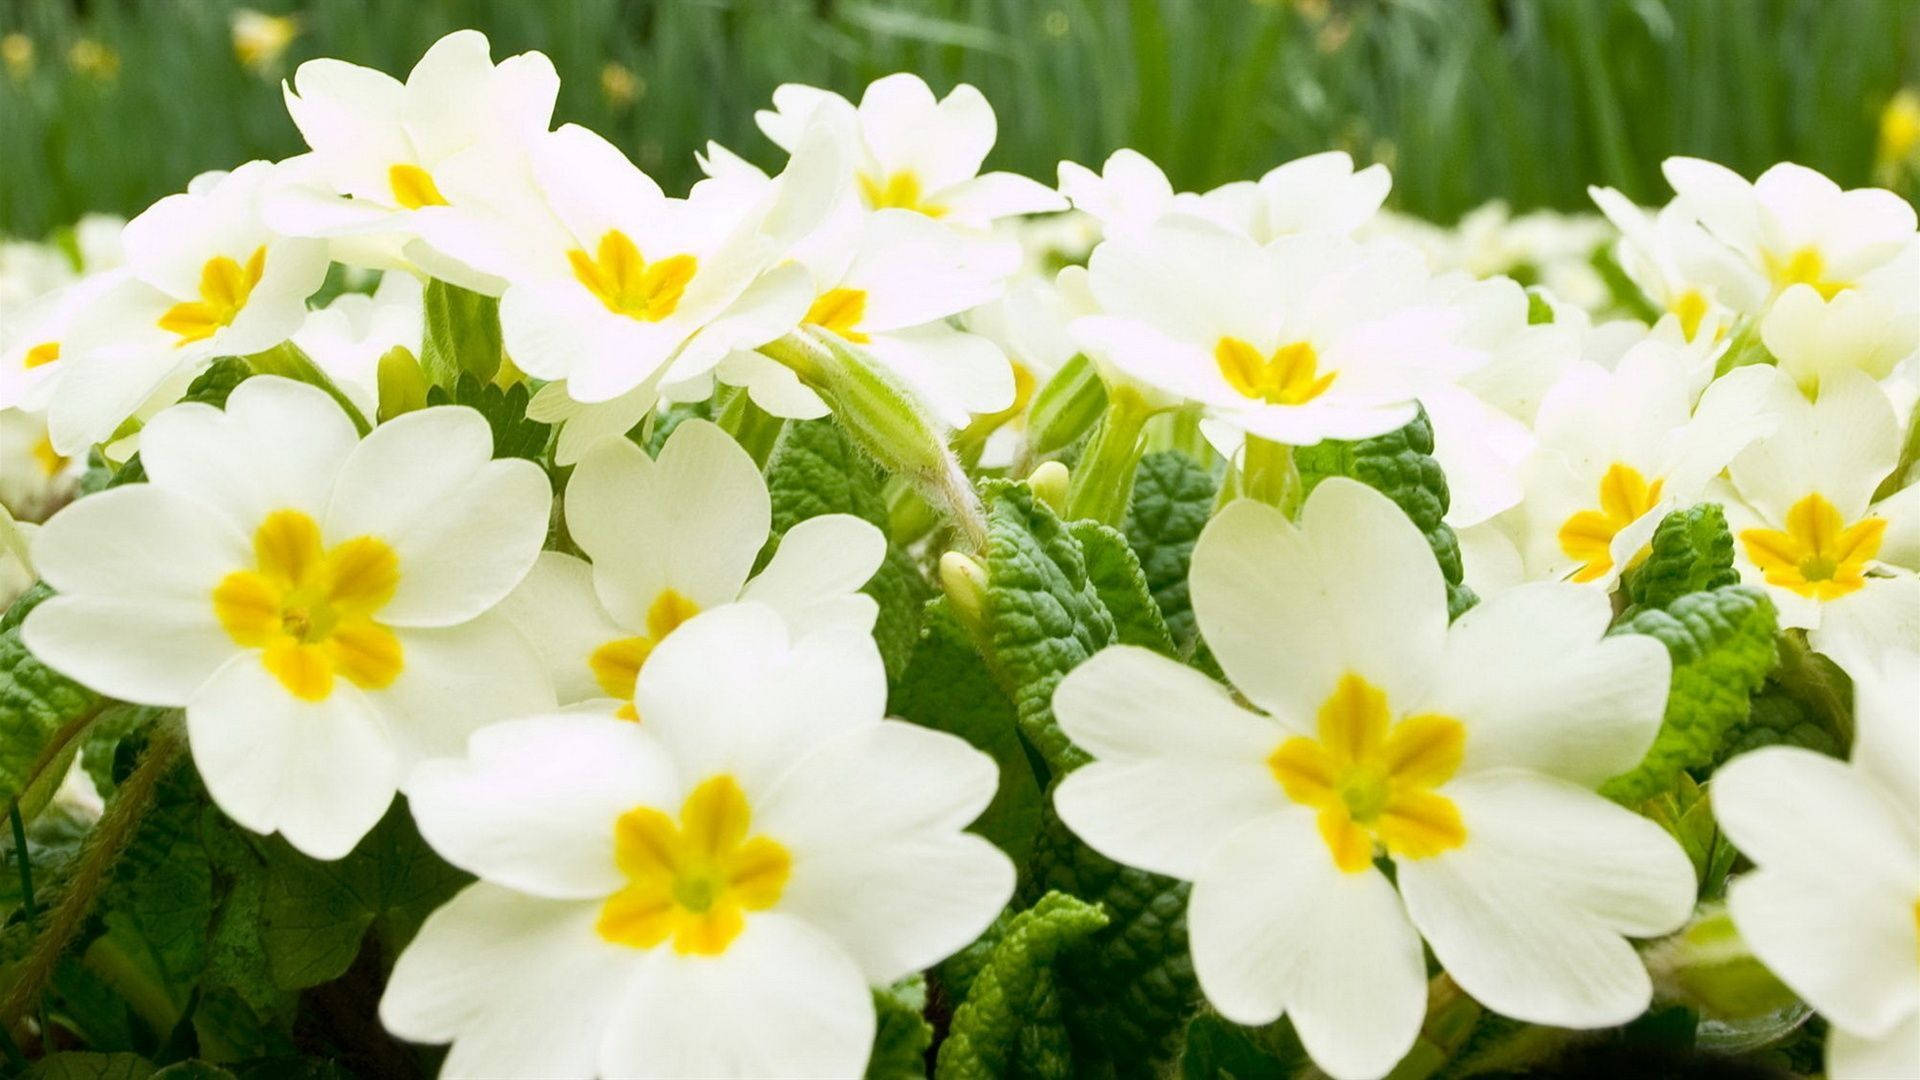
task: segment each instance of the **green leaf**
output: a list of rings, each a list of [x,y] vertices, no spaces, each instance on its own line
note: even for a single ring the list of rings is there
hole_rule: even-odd
[[[1838,758],[1844,757],[1843,746],[1837,734],[1824,724],[1817,713],[1800,700],[1770,683],[1752,698],[1747,717],[1728,732],[1713,763],[1715,767],[1738,754],[1773,745],[1800,747]]]
[[[1289,1024],[1283,1021],[1264,1029],[1254,1029],[1235,1024],[1211,1012],[1194,1016],[1187,1026],[1180,1062],[1180,1076],[1185,1080],[1285,1080],[1310,1064]]]
[[[887,532],[888,512],[879,472],[831,417],[813,421],[787,423],[769,459],[765,472],[772,504],[772,533],[777,539],[802,520],[830,513],[852,514]],[[863,590],[880,605],[874,633],[891,681],[901,677],[917,643],[921,612],[932,591],[909,554],[890,544],[887,558]],[[777,546],[771,542],[763,560]]]
[[[27,1075],[34,1080],[146,1080],[155,1073],[152,1064],[138,1054],[120,1053],[60,1052],[39,1060]]]
[[[298,989],[335,979],[349,968],[369,927],[379,933],[389,959],[413,936],[424,917],[472,879],[438,858],[419,837],[403,801],[397,799],[378,825],[343,859],[327,863],[302,855],[276,836],[263,842],[268,867],[262,903],[262,941],[272,978],[283,989]]]
[[[939,1050],[935,1075],[941,1080],[995,1080],[1008,1075],[1016,1060],[1026,1075],[1067,1077],[1073,1075],[1072,1049],[1063,1031],[1043,1022],[1059,1009],[1052,971],[1053,960],[1065,948],[1106,925],[1107,917],[1098,907],[1063,893],[1049,893],[1028,909],[1013,918],[970,987],[967,997],[955,1012],[947,1039]]]
[[[1628,804],[1637,803],[1673,786],[1682,771],[1707,766],[1716,759],[1729,734],[1748,718],[1750,697],[1761,687],[1775,660],[1777,622],[1773,606],[1763,592],[1747,586],[1732,585],[1681,596],[1664,610],[1646,609],[1615,626],[1609,633],[1637,633],[1652,636],[1666,645],[1673,664],[1672,684],[1661,728],[1644,760],[1632,770],[1609,781],[1601,789],[1602,794]]]
[[[1321,481],[1333,475],[1353,478],[1387,495],[1408,514],[1432,547],[1447,584],[1449,616],[1456,617],[1478,600],[1465,584],[1457,537],[1443,519],[1451,500],[1444,474],[1432,454],[1434,446],[1432,426],[1423,410],[1405,427],[1378,437],[1355,441],[1329,440],[1294,450],[1294,460],[1301,477],[1304,497]]]
[[[22,642],[20,623],[33,606],[50,595],[45,591],[28,591],[7,614],[8,629],[0,632],[0,814],[8,803],[18,797],[23,820],[30,820],[44,807],[63,778],[79,743],[75,741],[43,770],[29,788],[30,774],[42,753],[69,722],[89,715],[102,708],[103,698],[38,661]]]
[[[483,382],[491,381],[498,371],[503,351],[497,299],[433,279],[424,287],[425,332],[420,360],[423,371],[434,385],[451,388],[462,373],[471,374]]]
[[[1107,1070],[1130,1076],[1152,1075],[1177,1052],[1181,1032],[1202,1001],[1191,963],[1186,924],[1187,883],[1115,863],[1080,842],[1051,812],[1037,840],[1031,879],[1023,887],[1023,896],[1053,889],[1098,903],[1110,918],[1107,926],[1069,949],[1056,964],[1066,1023],[1073,1036],[1077,1065],[1086,1073],[1098,1062]]]
[[[1738,583],[1740,574],[1734,569],[1734,541],[1720,505],[1704,503],[1669,513],[1657,527],[1645,559],[1625,575],[1624,587],[1631,603],[1639,608],[1664,608],[1684,595]]]
[[[1136,472],[1130,509],[1125,524],[1125,534],[1140,563],[1147,585],[1176,643],[1183,651],[1192,649],[1198,635],[1188,593],[1188,575],[1193,547],[1211,515],[1217,484],[1211,473],[1182,452],[1168,450],[1145,454]]]
[[[234,1080],[234,1074],[219,1066],[200,1060],[188,1060],[177,1062],[152,1073],[150,1080]]]
[[[232,390],[240,383],[254,374],[252,367],[243,359],[236,357],[222,357],[213,361],[211,365],[196,376],[189,385],[180,401],[204,403],[223,409]]]
[[[1053,776],[1062,775],[1089,759],[1059,728],[1052,711],[1052,693],[1067,672],[1119,638],[1115,623],[1088,571],[1086,556],[1071,530],[1021,482],[989,481],[982,486],[989,530],[985,561],[987,584],[983,608],[984,635],[989,667],[1015,705],[1021,730]]]
[[[527,409],[530,393],[526,383],[518,382],[506,389],[480,379],[469,373],[461,373],[451,389],[437,384],[428,388],[427,405],[461,405],[475,409],[486,419],[492,432],[495,458],[520,458],[537,461],[545,449],[551,429],[549,425],[528,418]]]
[[[140,976],[140,984],[168,1001],[170,1016],[162,1016],[157,1007],[147,1007],[142,1015],[152,1024],[168,1028],[186,1006],[206,967],[208,939],[216,908],[214,869],[204,842],[205,830],[224,826],[192,767],[176,767],[159,782],[153,802],[117,863],[100,903],[107,945]]]
[[[1075,539],[1079,542],[1086,561],[1088,576],[1093,583],[1100,600],[1114,620],[1117,643],[1148,647],[1167,656],[1175,656],[1174,644],[1167,625],[1151,593],[1139,562],[1123,535],[1112,527],[1089,520],[1073,522],[1069,527]]]
[[[964,630],[950,612],[945,596],[929,602],[919,641],[902,677],[893,683],[888,713],[918,724],[957,735],[992,757],[999,769],[999,786],[991,803],[969,828],[1005,850],[1017,865],[1024,865],[1041,819],[1041,792],[1018,732],[1016,708],[998,686]]]
[[[865,1074],[867,1080],[925,1080],[927,1073],[925,1056],[933,1037],[933,1028],[924,1015],[927,996],[925,978],[915,974],[885,990],[877,989],[873,991],[877,1022],[874,1043]]]

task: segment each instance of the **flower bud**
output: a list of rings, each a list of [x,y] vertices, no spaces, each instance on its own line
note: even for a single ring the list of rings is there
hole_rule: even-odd
[[[384,422],[396,416],[425,407],[428,388],[426,378],[412,352],[403,345],[396,345],[380,357],[377,370],[378,401],[377,420]]]
[[[1099,418],[1105,405],[1106,392],[1091,361],[1083,354],[1076,354],[1033,393],[1029,410],[1028,435],[1031,452],[1035,454],[1051,453],[1067,446],[1082,436]]]

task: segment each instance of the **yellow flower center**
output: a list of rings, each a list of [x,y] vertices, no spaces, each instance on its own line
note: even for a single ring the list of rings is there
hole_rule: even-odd
[[[1432,714],[1414,715],[1393,723],[1385,693],[1351,671],[1343,676],[1317,715],[1318,738],[1291,736],[1267,758],[1267,764],[1289,799],[1318,810],[1317,826],[1338,867],[1348,873],[1361,872],[1371,865],[1378,847],[1397,857],[1425,858],[1463,845],[1467,832],[1454,802],[1432,790],[1449,780],[1463,761],[1465,727],[1455,718]]]
[[[894,173],[884,178],[877,178],[865,173],[858,174],[858,182],[866,205],[873,210],[892,208],[914,211],[936,219],[948,212],[946,207],[925,201],[920,181],[916,174],[908,170]]]
[[[51,478],[59,474],[67,465],[69,458],[61,455],[55,450],[48,435],[43,433],[33,445],[31,452],[36,463],[45,477]]]
[[[1583,563],[1571,580],[1582,582],[1597,580],[1613,568],[1611,543],[1618,533],[1655,507],[1659,501],[1663,480],[1657,477],[1649,483],[1639,471],[1630,466],[1617,462],[1609,466],[1599,485],[1599,510],[1583,510],[1570,516],[1559,529],[1557,537],[1563,553]],[[1645,550],[1634,557],[1637,562]]]
[[[610,230],[601,237],[594,256],[579,248],[567,253],[576,278],[612,312],[637,320],[659,321],[672,315],[697,269],[697,260],[691,255],[676,255],[648,264],[630,237],[618,230]]]
[[[1806,284],[1812,287],[1826,300],[1831,300],[1836,294],[1849,286],[1850,282],[1827,278],[1824,255],[1815,247],[1807,246],[1783,257],[1770,252],[1763,253],[1766,268],[1776,291],[1783,290],[1795,284]]]
[[[389,686],[403,669],[402,645],[392,631],[372,617],[391,600],[399,581],[398,556],[386,542],[364,535],[324,549],[318,524],[302,511],[287,509],[271,513],[253,534],[256,569],[231,572],[213,589],[212,600],[217,617],[236,644],[262,650],[262,664],[298,699],[321,702],[331,694],[336,674],[366,690]]]
[[[699,613],[698,605],[676,590],[670,588],[662,591],[651,604],[646,617],[647,633],[606,642],[594,650],[586,661],[597,683],[607,695],[624,702],[617,714],[620,718],[637,721],[639,717],[632,701],[638,674],[653,649],[678,627]]]
[[[1318,374],[1318,354],[1310,343],[1299,342],[1282,345],[1266,359],[1250,344],[1238,338],[1222,337],[1216,345],[1215,358],[1220,372],[1232,388],[1245,397],[1263,400],[1272,404],[1301,405],[1317,397],[1335,380],[1337,372]]]
[[[847,288],[835,288],[819,295],[801,321],[833,332],[850,343],[863,344],[871,340],[871,336],[856,329],[865,316],[867,293],[863,290]]]
[[[1836,507],[1823,496],[1814,492],[1797,501],[1786,513],[1786,530],[1752,528],[1741,531],[1740,539],[1750,560],[1763,572],[1766,582],[1819,601],[1831,600],[1863,588],[1865,568],[1880,550],[1887,524],[1885,518],[1869,517],[1848,525]]]
[[[1710,308],[1709,300],[1697,289],[1687,289],[1672,301],[1669,309],[1677,318],[1685,339],[1690,342],[1697,337],[1702,323]]]
[[[266,251],[263,245],[255,250],[244,265],[227,256],[214,256],[203,265],[199,286],[200,300],[177,303],[170,307],[156,323],[160,328],[180,337],[174,346],[179,347],[211,337],[219,330],[231,324],[263,277]]]
[[[395,164],[388,169],[389,184],[397,204],[406,209],[415,209],[425,206],[441,206],[448,205],[430,174],[425,169],[413,164]]]
[[[683,955],[719,956],[744,929],[746,912],[766,910],[778,901],[790,876],[791,858],[784,846],[764,836],[749,836],[751,809],[740,787],[731,775],[722,774],[704,781],[685,798],[677,824],[662,810],[642,806],[628,811],[615,821],[615,861],[628,883],[604,902],[595,928],[606,941],[649,950],[671,938],[675,951]]]
[[[26,352],[23,359],[23,368],[32,369],[57,361],[60,357],[61,349],[59,342],[44,342],[30,347]]]

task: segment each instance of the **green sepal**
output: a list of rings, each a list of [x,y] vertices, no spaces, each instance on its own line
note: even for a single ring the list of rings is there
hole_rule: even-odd
[[[483,382],[490,382],[498,372],[503,354],[502,334],[498,315],[499,299],[455,286],[438,279],[430,279],[424,288],[425,332],[419,361],[422,370],[432,384],[452,388],[462,373],[469,374]]]

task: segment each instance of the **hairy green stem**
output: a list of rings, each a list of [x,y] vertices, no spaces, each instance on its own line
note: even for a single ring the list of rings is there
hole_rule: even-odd
[[[746,450],[757,466],[764,468],[787,421],[765,411],[752,402],[745,388],[735,391],[727,401],[717,421],[718,425],[729,434]]]
[[[29,953],[14,971],[14,982],[0,1001],[0,1027],[13,1028],[33,1005],[51,977],[58,962],[81,928],[109,878],[110,872],[147,813],[159,783],[178,761],[186,742],[177,722],[155,724],[139,764],[120,786],[77,857],[68,886]]]
[[[1241,494],[1276,507],[1291,516],[1298,507],[1302,492],[1301,479],[1289,445],[1249,435],[1243,448],[1241,463]]]
[[[1089,443],[1071,474],[1065,511],[1068,520],[1091,520],[1117,526],[1124,517],[1132,496],[1134,472],[1145,449],[1144,426],[1155,410],[1136,390],[1122,385],[1108,392],[1108,407],[1091,434]]]

